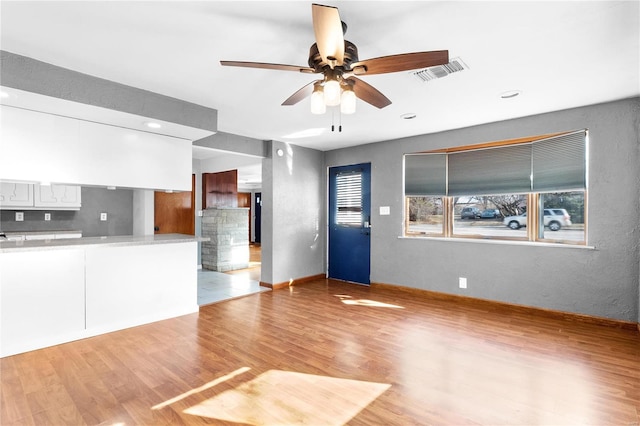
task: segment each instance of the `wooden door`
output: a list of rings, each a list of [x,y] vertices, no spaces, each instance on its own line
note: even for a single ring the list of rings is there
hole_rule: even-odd
[[[248,241],[252,242],[251,241],[252,220],[251,197],[252,193],[241,192],[237,192],[237,202],[239,207],[249,208],[249,213],[248,217],[249,225],[249,236]]]
[[[154,234],[160,234],[177,233],[182,234],[195,235],[195,175],[192,175],[192,188],[191,192],[168,193],[156,191],[154,195]]]

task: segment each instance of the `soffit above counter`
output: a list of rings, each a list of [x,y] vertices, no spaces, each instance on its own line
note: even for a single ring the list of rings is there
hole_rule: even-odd
[[[31,58],[5,51],[0,51],[0,73],[3,93],[1,103],[5,105],[116,126],[187,139],[194,141],[211,135],[217,132],[217,110],[181,100],[57,66]],[[161,129],[150,129],[144,124],[150,121],[161,124]]]
[[[216,133],[209,130],[201,129],[176,123],[91,105],[76,102],[17,89],[0,86],[1,97],[0,104],[6,106],[71,118],[102,124],[193,141],[208,137]],[[149,127],[147,123],[156,123],[159,127],[153,128]]]

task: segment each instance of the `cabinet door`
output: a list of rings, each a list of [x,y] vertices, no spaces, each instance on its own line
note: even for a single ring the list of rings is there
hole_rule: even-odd
[[[34,203],[34,197],[33,186],[32,184],[9,182],[0,182],[0,207],[4,208],[13,207],[33,207]]]
[[[34,203],[35,207],[66,209],[79,209],[81,206],[81,187],[72,185],[60,185],[54,184],[46,186],[36,184],[34,187]]]
[[[62,343],[82,337],[85,327],[85,311],[84,250],[49,250],[45,251],[0,253],[0,279],[2,283],[0,287],[0,356],[5,356]]]

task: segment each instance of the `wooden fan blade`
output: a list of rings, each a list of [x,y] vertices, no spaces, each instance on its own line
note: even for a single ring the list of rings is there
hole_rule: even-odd
[[[350,77],[347,79],[353,86],[353,90],[357,97],[362,100],[380,109],[386,107],[392,103],[388,98],[379,91],[372,86],[362,80],[358,79],[355,77]]]
[[[418,52],[394,55],[364,60],[351,64],[351,68],[356,75],[366,75],[390,73],[430,67],[433,66],[447,64],[449,60],[448,50],[440,51]]]
[[[345,46],[342,27],[342,23],[339,14],[338,9],[334,7],[312,4],[312,15],[315,37],[319,52],[324,62],[329,65],[332,69],[336,66],[342,66],[344,58],[344,46]]]
[[[282,103],[282,106],[294,105],[309,96],[313,93],[315,81],[314,81],[304,86],[293,94],[287,99]]]
[[[226,66],[242,67],[253,68],[268,69],[288,71],[292,71],[306,73],[317,73],[313,68],[299,66],[268,63],[251,62],[231,61],[220,61],[221,65]]]

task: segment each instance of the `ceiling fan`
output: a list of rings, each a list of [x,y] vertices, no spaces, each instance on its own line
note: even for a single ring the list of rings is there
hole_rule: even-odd
[[[316,42],[310,48],[308,67],[268,63],[232,61],[221,61],[221,65],[226,66],[257,68],[290,71],[313,74],[322,74],[323,78],[309,83],[301,88],[283,102],[282,105],[294,105],[311,95],[311,112],[318,114],[324,113],[327,106],[340,105],[341,112],[347,114],[355,112],[356,97],[378,108],[384,108],[392,103],[388,98],[372,86],[356,76],[390,73],[430,67],[448,63],[449,59],[447,50],[398,54],[359,61],[357,46],[343,38],[348,26],[341,21],[337,7],[312,4],[312,18]]]

